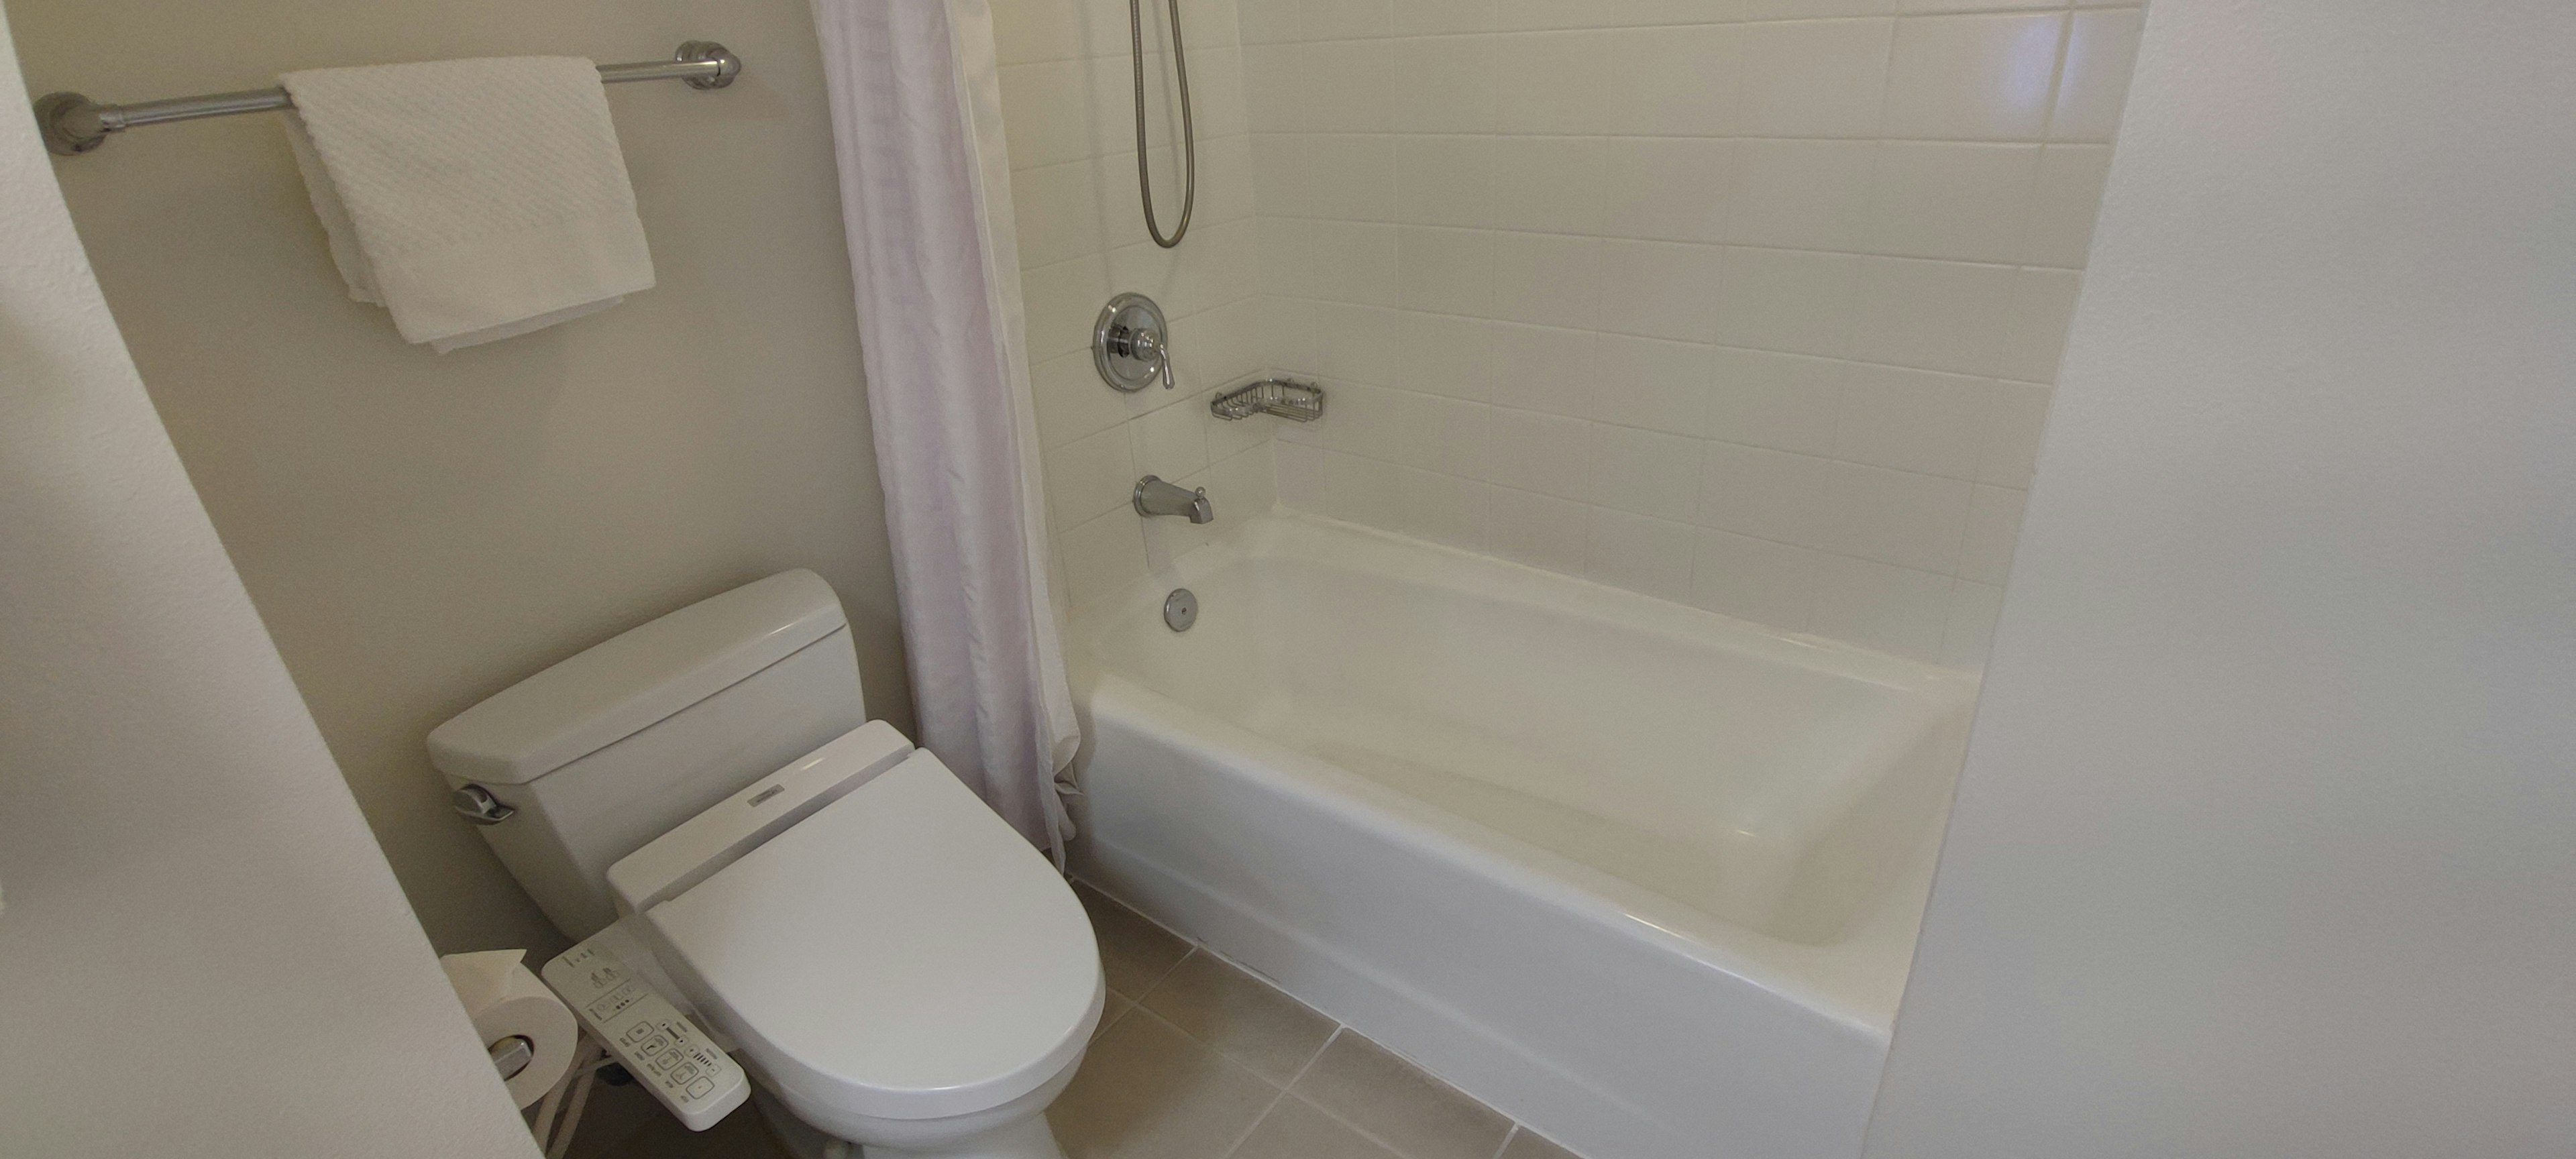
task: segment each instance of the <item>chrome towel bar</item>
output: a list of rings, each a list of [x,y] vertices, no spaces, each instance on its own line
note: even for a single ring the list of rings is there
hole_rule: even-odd
[[[71,157],[96,149],[111,134],[139,126],[290,108],[293,102],[284,90],[273,88],[118,105],[100,104],[77,92],[53,92],[35,100],[35,115],[49,151]],[[742,70],[742,60],[722,45],[708,40],[682,43],[671,60],[602,65],[598,68],[603,83],[676,79],[702,90],[727,87]]]

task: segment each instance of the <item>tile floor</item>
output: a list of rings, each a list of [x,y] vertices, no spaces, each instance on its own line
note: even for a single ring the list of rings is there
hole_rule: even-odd
[[[1049,1113],[1069,1159],[1571,1159],[1569,1153],[1263,982],[1084,885],[1077,887],[1099,936],[1111,998],[1083,1068]]]
[[[1110,997],[1081,1072],[1048,1112],[1068,1159],[1575,1159],[1570,1153],[1429,1075],[1369,1040],[1086,886],[1076,886],[1099,937]],[[653,1159],[785,1159],[756,1114],[746,1111],[697,1136],[658,1113],[624,1142],[598,1154]]]

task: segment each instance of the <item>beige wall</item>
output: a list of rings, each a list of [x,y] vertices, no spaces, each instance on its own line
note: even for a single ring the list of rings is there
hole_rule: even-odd
[[[164,434],[92,277],[30,118],[13,114],[0,126],[0,456],[0,771],[0,870],[9,902],[0,932],[0,1155],[69,1158],[171,1154],[209,1157],[372,1155],[387,1159],[536,1159],[536,1152],[334,767]],[[0,25],[0,93],[19,89],[6,26]]]
[[[563,53],[607,61],[657,58],[692,36],[723,40],[747,60],[744,79],[720,94],[657,83],[610,91],[660,284],[601,316],[445,357],[401,343],[381,310],[347,299],[272,115],[142,129],[56,166],[78,226],[159,412],[255,602],[433,943],[443,951],[561,941],[469,828],[451,817],[420,740],[438,721],[534,670],[650,616],[780,568],[809,566],[833,582],[853,618],[874,714],[910,723],[815,43],[800,0],[717,5],[670,0],[435,0],[397,5],[148,0],[8,0],[31,90],[78,88],[104,100],[138,100],[261,86],[288,68],[480,55]]]

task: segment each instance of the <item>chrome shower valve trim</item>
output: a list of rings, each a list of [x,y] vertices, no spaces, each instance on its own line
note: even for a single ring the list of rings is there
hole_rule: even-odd
[[[1117,390],[1130,393],[1143,390],[1159,379],[1168,391],[1176,386],[1169,346],[1168,324],[1159,305],[1142,294],[1122,293],[1110,299],[1096,321],[1093,348],[1096,368],[1105,382]]]

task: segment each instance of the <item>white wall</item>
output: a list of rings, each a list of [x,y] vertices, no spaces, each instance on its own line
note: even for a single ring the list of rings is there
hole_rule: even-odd
[[[2455,4],[2156,0],[1970,753],[1868,1151],[1888,1159],[2014,1156],[2535,1157],[2576,1155],[2576,387],[2576,75],[2565,66],[2576,14],[2556,0]]]
[[[1971,667],[1984,657],[2125,88],[2141,10],[2121,0],[1768,0],[1745,4],[1467,0],[1193,0],[1185,5],[1202,142],[1200,228],[1174,256],[1147,243],[1136,205],[1127,5],[1119,0],[995,0],[1036,391],[1063,584],[1076,607],[1117,588],[1210,533],[1127,511],[1128,488],[1145,471],[1209,486],[1222,521],[1288,504],[1481,550],[1775,625]],[[1117,396],[1099,383],[1085,349],[1100,300],[1120,289],[1145,289],[1172,307],[1186,392]],[[1322,424],[1212,423],[1203,391],[1279,371],[1322,379],[1334,396]],[[1156,54],[1149,105],[1159,197],[1177,203],[1168,63]]]
[[[1645,0],[1239,0],[1272,364],[1327,380],[1334,398],[1323,423],[1281,430],[1280,491],[1290,504],[1498,554],[1737,616],[1967,666],[1982,659],[2078,282],[2140,18],[2133,0]]]
[[[1033,381],[1061,593],[1077,608],[1110,592],[1247,516],[1268,511],[1276,498],[1268,435],[1276,419],[1218,422],[1206,408],[1210,391],[1251,379],[1265,366],[1259,340],[1257,243],[1234,0],[1184,0],[1182,11],[1198,146],[1198,193],[1192,227],[1178,249],[1165,251],[1148,240],[1137,191],[1131,28],[1127,0],[993,0]],[[1166,309],[1180,386],[1121,395],[1098,376],[1088,349],[1097,314],[1112,293],[1144,292]],[[1149,145],[1159,217],[1167,236],[1180,218],[1181,176],[1171,61],[1152,46],[1169,44],[1164,3],[1144,3]],[[1200,529],[1174,519],[1141,520],[1129,507],[1132,487],[1146,473],[1210,492],[1220,522]]]
[[[222,550],[155,416],[84,259],[26,111],[0,115],[0,397],[0,881],[6,889],[0,945],[0,1154],[15,1156],[531,1156],[535,1153]],[[22,91],[5,25],[0,25],[0,91]]]
[[[73,87],[103,100],[137,100],[265,86],[282,69],[459,56],[561,52],[612,61],[660,58],[689,38],[722,39],[748,62],[744,76],[720,93],[669,83],[617,85],[609,94],[660,283],[610,311],[537,333],[444,356],[400,342],[381,309],[347,299],[273,114],[141,129],[55,167],[107,297],[192,480],[433,943],[445,951],[563,944],[470,827],[454,818],[421,741],[429,728],[488,694],[636,623],[773,571],[808,566],[833,583],[851,616],[872,712],[909,726],[909,704],[815,37],[804,0],[709,5],[692,0],[453,0],[317,5],[301,0],[8,0],[33,92]]]

